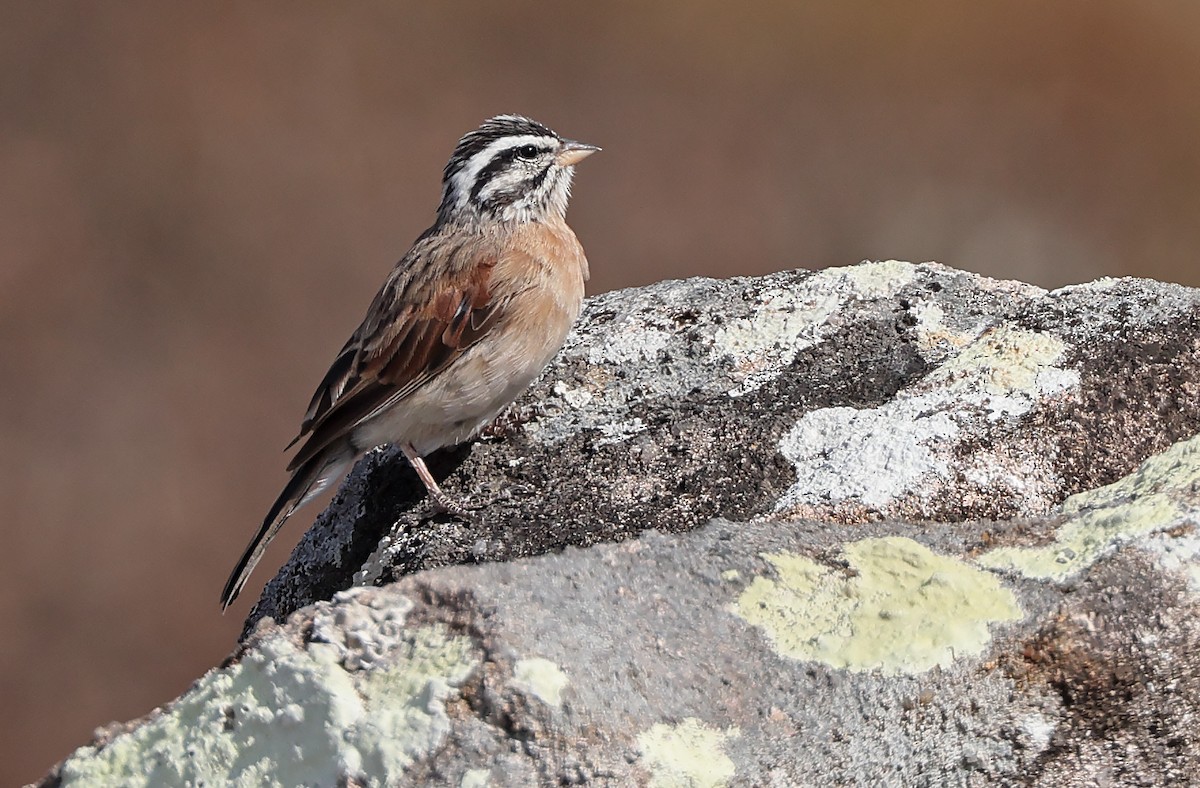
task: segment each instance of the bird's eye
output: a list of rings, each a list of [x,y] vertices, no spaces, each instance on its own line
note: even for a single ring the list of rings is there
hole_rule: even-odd
[[[516,150],[516,156],[521,159],[528,160],[536,158],[540,152],[540,149],[535,145],[527,144],[520,147]]]

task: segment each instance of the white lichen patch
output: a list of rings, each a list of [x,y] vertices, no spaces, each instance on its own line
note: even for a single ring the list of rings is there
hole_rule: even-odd
[[[486,788],[491,782],[491,772],[487,769],[470,769],[465,772],[459,784],[459,788]]]
[[[666,325],[642,321],[624,321],[615,329],[606,333],[604,344],[593,344],[589,349],[587,355],[588,363],[620,366],[630,364],[642,365],[646,362],[655,360],[659,352],[668,346],[672,339],[672,334]]]
[[[882,262],[865,262],[855,266],[821,270],[794,287],[769,289],[759,294],[754,311],[746,317],[733,320],[716,331],[713,338],[714,352],[728,356],[732,360],[736,385],[727,392],[732,396],[740,396],[756,390],[777,377],[793,362],[800,351],[823,340],[833,330],[828,326],[829,318],[849,301],[890,297],[913,280],[916,268],[913,264],[894,260]]]
[[[1013,418],[1027,412],[1039,399],[1056,396],[1079,384],[1079,372],[1056,367],[1068,348],[1059,338],[1002,325],[979,335],[935,371],[882,406],[865,409],[838,407],[809,412],[781,439],[780,452],[794,464],[796,481],[777,503],[776,511],[852,502],[880,511],[903,495],[925,496],[935,489],[930,480],[947,478],[950,458],[965,425],[981,418]],[[1009,471],[998,465],[973,469],[979,485],[1002,484]]]
[[[924,411],[920,402],[908,400],[898,405],[891,404],[874,409],[826,408],[806,414],[781,440],[780,451],[795,466],[796,480],[777,504],[777,510],[785,510],[801,505],[819,505],[851,500],[870,507],[882,508],[899,496],[915,488],[920,480],[930,475],[943,476],[948,473],[948,464],[929,448],[958,434],[958,426],[948,414],[934,410]]]
[[[877,670],[887,675],[914,674],[982,653],[991,641],[990,625],[1019,619],[1023,614],[1013,593],[994,576],[956,558],[939,555],[913,540],[900,537],[864,539],[847,545],[843,552],[854,571],[850,574],[830,568],[796,553],[780,553],[763,556],[774,566],[776,578],[758,577],[738,598],[733,608],[736,614],[765,633],[780,654],[793,659],[819,662],[857,672]]]
[[[360,756],[363,772],[369,778],[377,776],[381,784],[393,784],[417,758],[432,753],[450,732],[451,722],[444,705],[476,666],[469,638],[451,636],[441,626],[428,626],[414,630],[398,657],[397,668],[372,670],[363,674],[357,683],[366,711],[366,717],[357,721],[342,735],[346,745]]]
[[[514,666],[512,683],[514,687],[537,698],[551,707],[561,707],[563,691],[569,683],[567,676],[558,665],[551,661],[540,657],[534,657],[518,660]]]
[[[1163,533],[1157,534],[1147,540],[1144,547],[1157,557],[1159,564],[1165,570],[1182,576],[1193,593],[1200,594],[1200,536],[1193,532],[1178,535]]]
[[[573,388],[564,382],[560,381],[554,384],[553,389],[554,394],[562,398],[564,402],[572,408],[583,409],[592,403],[594,396],[592,392],[585,389]]]
[[[736,772],[735,764],[724,751],[725,740],[740,735],[738,728],[730,728],[723,731],[711,728],[696,718],[687,718],[677,725],[657,724],[638,736],[638,742],[644,762],[651,775],[650,784],[656,788],[718,788],[729,784]]]
[[[840,299],[834,291],[812,285],[813,280],[821,277],[818,273],[797,288],[767,290],[760,294],[756,308],[749,316],[730,321],[715,332],[713,337],[714,351],[732,358],[734,378],[739,382],[729,393],[736,396],[755,390],[775,378],[793,361],[800,350],[819,341],[818,329],[840,305]]]
[[[1039,713],[1034,713],[1025,717],[1021,722],[1021,729],[1025,734],[1030,745],[1028,749],[1035,755],[1048,747],[1052,736],[1057,726],[1054,720]]]
[[[1200,487],[1200,436],[1194,436],[1143,462],[1137,470],[1113,484],[1072,496],[1063,504],[1061,511],[1068,519],[1059,529],[1054,542],[1044,546],[1026,548],[998,547],[977,559],[982,566],[1016,571],[1030,578],[1063,580],[1083,570],[1118,544],[1172,527],[1195,515],[1197,508],[1197,491]]]
[[[1105,276],[1088,282],[1069,284],[1050,291],[1053,294],[1058,294],[1081,291],[1107,291],[1112,289],[1123,281],[1127,281],[1128,278],[1117,278]]]
[[[712,358],[712,337],[720,318],[700,307],[735,299],[736,286],[727,281],[697,278],[685,281],[664,283],[640,290],[635,296],[628,293],[605,294],[589,300],[583,318],[566,340],[557,364],[579,364],[576,374],[552,384],[550,395],[539,403],[540,416],[523,427],[528,435],[549,445],[586,430],[600,430],[604,442],[621,442],[644,428],[630,416],[630,403],[679,397],[701,388],[716,393],[729,386],[729,377]],[[776,275],[782,281],[795,279],[795,273]],[[555,364],[546,374],[554,375]]]
[[[284,636],[268,639],[246,653],[239,663],[207,673],[164,714],[100,748],[81,747],[64,763],[61,784],[142,786],[185,785],[278,786],[342,784],[348,780],[371,785],[395,784],[415,758],[431,754],[450,730],[443,699],[474,670],[478,660],[468,639],[450,635],[443,627],[431,626],[411,630],[390,664],[369,673],[344,668],[336,645],[312,642],[302,651]]]
[[[621,421],[598,425],[597,429],[601,436],[597,439],[596,444],[600,446],[622,442],[636,434],[645,431],[646,426],[640,417],[636,417],[626,421]]]

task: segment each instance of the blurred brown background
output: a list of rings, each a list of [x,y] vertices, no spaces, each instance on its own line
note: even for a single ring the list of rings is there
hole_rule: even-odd
[[[1200,6],[1190,0],[1130,3],[1008,0],[884,3],[595,2],[583,7],[531,3],[66,3],[42,1],[0,5],[0,498],[4,519],[0,606],[0,785],[35,778],[105,721],[135,717],[176,695],[232,648],[247,602],[222,619],[216,601],[224,577],[284,480],[282,447],[293,435],[309,395],[393,262],[434,216],[441,167],[458,136],[498,111],[524,112],[606,151],[580,167],[570,218],[593,260],[592,292],[695,274],[719,276],[850,264],[864,258],[936,259],[961,268],[1053,286],[1103,275],[1142,275],[1200,285]],[[252,580],[249,596],[269,577],[317,508],[296,519]]]

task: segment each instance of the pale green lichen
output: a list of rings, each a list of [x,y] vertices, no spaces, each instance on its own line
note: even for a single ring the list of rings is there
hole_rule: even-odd
[[[1069,518],[1059,529],[1054,542],[1048,545],[1026,548],[1005,547],[993,550],[977,559],[980,564],[991,568],[1013,570],[1031,578],[1063,580],[1086,568],[1117,544],[1167,528],[1179,522],[1196,508],[1196,488],[1200,488],[1200,436],[1194,436],[1143,462],[1136,471],[1112,484],[1072,496],[1062,505],[1061,512]]]
[[[828,269],[823,273],[839,276],[850,282],[859,297],[868,299],[890,297],[912,282],[917,268],[913,263],[895,260],[865,261],[857,265],[844,268]]]
[[[459,788],[485,788],[490,784],[491,772],[487,769],[470,769],[465,772],[459,784]]]
[[[1056,393],[1078,383],[1078,371],[1060,369],[1057,365],[1067,350],[1067,344],[1054,335],[1030,331],[1010,325],[1000,325],[984,333],[928,375],[913,391],[935,390],[958,397],[968,396],[1002,398],[1017,395]]]
[[[815,282],[820,273],[795,288],[777,288],[764,291],[758,297],[759,304],[749,316],[728,321],[715,331],[712,342],[716,351],[730,358],[738,384],[728,393],[738,396],[754,391],[780,375],[794,359],[799,351],[816,343],[818,328],[827,321],[839,305],[838,295],[830,287],[816,287]]]
[[[363,770],[368,777],[380,776],[387,785],[402,775],[417,757],[431,752],[450,732],[451,723],[444,704],[475,667],[470,639],[451,635],[442,627],[428,626],[414,630],[414,638],[401,646],[396,668],[363,672],[357,686],[368,712],[342,735],[345,742],[361,754]]]
[[[728,784],[736,772],[735,764],[723,750],[725,740],[741,734],[736,727],[723,731],[712,729],[696,718],[687,718],[677,725],[657,724],[638,736],[642,757],[651,775],[650,785],[656,788],[719,788]]]
[[[989,624],[1019,619],[1023,615],[1014,595],[993,576],[955,558],[938,555],[909,538],[891,537],[860,540],[846,546],[844,553],[855,573],[849,576],[792,552],[765,555],[774,566],[778,580],[759,576],[740,596],[733,608],[737,614],[766,633],[779,653],[794,659],[815,661],[854,671],[878,670],[888,675],[911,674],[950,664],[954,659],[981,653],[991,640]]]
[[[560,706],[562,701],[562,692],[569,683],[567,676],[554,662],[543,658],[536,657],[518,660],[514,666],[513,685],[517,688],[536,697],[548,705],[554,707]]]
[[[266,640],[231,667],[210,671],[164,714],[100,748],[81,747],[63,764],[61,784],[142,786],[179,785],[290,786],[305,784],[333,785],[352,777],[369,785],[394,784],[414,758],[431,752],[448,732],[449,721],[442,703],[451,685],[462,682],[478,663],[468,639],[451,635],[442,627],[429,626],[412,630],[391,666],[374,671],[350,672],[341,665],[334,645],[313,642],[302,650],[283,637]]]

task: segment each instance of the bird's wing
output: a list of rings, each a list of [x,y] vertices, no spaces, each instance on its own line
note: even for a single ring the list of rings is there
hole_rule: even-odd
[[[304,438],[304,444],[289,465],[289,471],[299,467],[363,423],[411,394],[450,364],[496,325],[507,300],[494,292],[492,273],[498,259],[488,245],[479,241],[463,244],[449,243],[436,237],[421,240],[393,271],[369,308],[366,318],[343,348],[314,394],[295,443]]]

